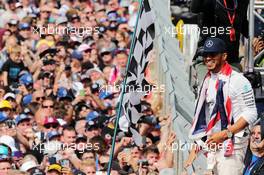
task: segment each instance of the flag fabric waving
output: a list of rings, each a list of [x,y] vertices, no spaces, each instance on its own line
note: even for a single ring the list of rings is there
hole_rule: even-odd
[[[153,48],[155,35],[154,18],[153,14],[150,7],[148,0],[143,0],[142,7],[139,12],[138,21],[137,27],[134,36],[134,44],[131,49],[130,54],[130,61],[128,66],[127,75],[127,79],[124,92],[124,98],[122,104],[124,115],[128,123],[128,129],[133,135],[134,140],[137,145],[141,145],[143,140],[135,128],[135,126],[142,115],[141,110],[141,101],[142,97],[146,94],[145,88],[148,84],[145,78],[145,71],[147,67],[149,60],[149,53]]]

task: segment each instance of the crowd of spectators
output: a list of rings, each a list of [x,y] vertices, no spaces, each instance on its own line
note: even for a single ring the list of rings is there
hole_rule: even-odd
[[[83,175],[106,174],[117,111],[117,105],[120,89],[112,87],[119,85],[124,78],[130,44],[136,21],[139,2],[135,0],[63,0],[59,1],[53,0],[8,0],[0,2],[0,132],[0,175],[44,174],[51,175]],[[115,175],[119,174],[140,175],[169,173],[173,165],[173,155],[169,150],[175,138],[175,134],[171,133],[170,118],[165,117],[157,119],[158,110],[153,107],[152,103],[158,104],[154,94],[142,101],[142,106],[144,110],[144,117],[140,120],[139,131],[146,136],[146,144],[142,146],[135,145],[130,133],[119,130],[117,135],[111,174]]]

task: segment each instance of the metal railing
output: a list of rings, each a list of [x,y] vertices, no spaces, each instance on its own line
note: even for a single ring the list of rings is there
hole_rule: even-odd
[[[248,50],[248,64],[246,68],[246,71],[251,72],[255,69],[254,66],[254,60],[255,60],[260,57],[263,53],[263,52],[258,53],[256,56],[253,56],[253,50],[252,46],[254,37],[255,17],[257,17],[263,24],[264,26],[264,18],[255,10],[260,9],[264,9],[264,1],[258,1],[252,0],[250,1],[249,10],[249,33],[248,46],[247,44]],[[264,72],[264,68],[262,68],[263,70]],[[259,71],[259,68],[258,69]]]

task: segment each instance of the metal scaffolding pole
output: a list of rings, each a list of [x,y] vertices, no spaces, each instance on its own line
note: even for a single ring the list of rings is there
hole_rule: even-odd
[[[249,30],[248,47],[248,62],[247,71],[249,72],[253,72],[254,68],[254,61],[253,50],[252,45],[254,37],[254,19],[255,19],[254,15],[255,7],[254,9],[255,0],[251,0],[250,2],[249,9]]]

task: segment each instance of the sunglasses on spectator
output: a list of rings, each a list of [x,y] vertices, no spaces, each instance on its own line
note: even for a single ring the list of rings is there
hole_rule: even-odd
[[[41,11],[41,13],[50,13],[50,11]]]
[[[87,14],[93,14],[93,11],[89,11],[87,12],[85,13]]]
[[[58,125],[51,124],[43,126],[47,129],[54,128],[52,129],[56,129],[58,126]]]
[[[87,53],[91,53],[91,49],[88,49],[83,52]]]
[[[72,20],[72,23],[76,23],[81,21],[77,18],[76,18]]]
[[[11,27],[17,27],[17,24],[7,24]]]
[[[48,106],[42,105],[42,108],[54,108],[54,106],[52,105]]]
[[[40,99],[45,100],[45,97],[43,96],[41,97],[36,97],[36,100],[39,101]]]
[[[8,108],[4,107],[6,108],[1,108],[0,111],[5,111],[3,112],[10,111],[12,110],[9,108]]]

